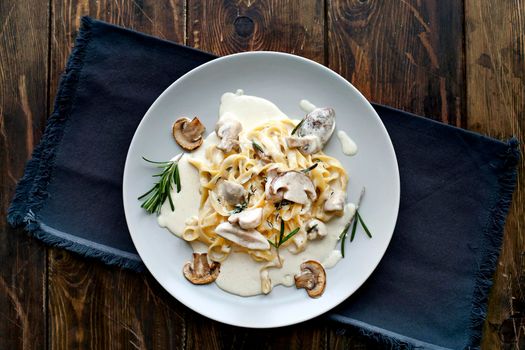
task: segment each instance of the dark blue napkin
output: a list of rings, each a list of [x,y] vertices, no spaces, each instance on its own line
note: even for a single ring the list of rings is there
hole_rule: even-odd
[[[341,326],[350,326],[377,340],[397,347],[448,348],[475,348],[479,346],[483,321],[486,315],[488,295],[499,252],[504,224],[515,183],[518,154],[517,141],[502,142],[386,107],[374,105],[390,134],[397,155],[401,179],[401,203],[397,225],[391,244],[377,269],[359,291],[327,315]],[[65,248],[88,257],[96,257],[109,264],[140,270],[142,264],[129,236],[123,213],[121,183],[126,153],[136,127],[150,105],[167,86],[191,69],[213,59],[212,55],[84,17],[83,23],[60,85],[53,114],[49,119],[44,136],[27,165],[8,213],[8,220],[13,225],[24,225],[31,234],[49,244]]]

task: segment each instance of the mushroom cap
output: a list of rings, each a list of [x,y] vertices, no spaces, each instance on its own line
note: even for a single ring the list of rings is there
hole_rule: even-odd
[[[295,171],[288,171],[272,179],[271,190],[272,194],[278,194],[279,191],[284,190],[283,198],[292,202],[307,205],[309,197],[312,201],[316,201],[317,195],[314,184],[308,176],[301,172]]]
[[[298,128],[297,132],[297,136],[304,137],[308,135],[313,135],[318,136],[323,146],[325,145],[332,135],[335,128],[336,121],[335,120],[335,113],[334,109],[327,107],[322,108],[317,108],[307,114],[302,125]]]
[[[215,281],[219,275],[220,269],[220,263],[214,262],[210,265],[207,258],[207,253],[193,253],[193,262],[188,262],[184,265],[183,269],[183,273],[187,280],[196,285],[208,284]]]
[[[307,292],[310,297],[315,298],[320,297],[324,292],[326,284],[326,274],[322,264],[317,261],[313,260],[308,260],[301,264],[301,272],[294,276],[296,288],[305,288]]]
[[[184,149],[188,151],[191,151],[199,147],[203,142],[202,134],[206,131],[204,126],[196,116],[191,120],[185,117],[180,117],[182,118],[177,119],[173,125],[172,130],[173,136],[178,144]]]
[[[217,135],[221,140],[216,147],[221,150],[227,153],[238,146],[239,142],[238,141],[239,135],[242,130],[242,126],[240,122],[234,119],[225,117],[227,118],[220,118],[216,125],[215,130]]]
[[[227,180],[222,180],[221,178],[218,188],[219,195],[230,205],[234,205],[242,203],[245,199],[246,195],[246,191],[243,186],[235,182]]]

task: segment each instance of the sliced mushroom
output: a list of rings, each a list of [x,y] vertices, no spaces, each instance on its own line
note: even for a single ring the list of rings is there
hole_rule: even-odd
[[[262,208],[254,208],[252,209],[245,210],[239,213],[233,214],[229,216],[228,221],[232,224],[237,224],[243,229],[253,229],[260,225],[262,221],[262,216],[263,212]]]
[[[341,212],[344,210],[344,206],[346,198],[346,193],[341,190],[337,189],[334,189],[331,193],[330,195],[325,202],[324,205],[323,209],[326,211],[333,212]]]
[[[301,264],[301,272],[294,276],[296,288],[304,288],[307,292],[310,297],[315,298],[320,297],[323,293],[325,289],[326,281],[326,275],[325,271],[323,267],[319,262],[312,260],[308,260]]]
[[[232,205],[241,204],[244,200],[246,195],[246,191],[243,186],[234,182],[227,180],[222,180],[218,185],[218,192],[219,196],[225,200],[228,204]]]
[[[231,151],[234,148],[238,146],[238,141],[239,135],[242,130],[242,126],[240,122],[236,120],[229,118],[220,118],[216,125],[215,131],[217,135],[221,140],[217,147],[219,149],[227,153]]]
[[[318,136],[313,135],[309,135],[302,137],[295,136],[291,135],[293,136],[286,137],[286,142],[289,148],[298,148],[302,154],[313,154],[318,152],[322,150],[323,146]]]
[[[306,223],[305,228],[309,240],[312,240],[320,238],[324,238],[327,234],[327,229],[325,224],[321,221],[317,219],[311,219]]]
[[[318,137],[323,147],[325,145],[332,135],[335,128],[335,111],[331,108],[326,107],[324,108],[317,108],[312,111],[306,115],[302,124],[297,130],[296,134],[300,137],[305,137],[309,135],[313,135]]]
[[[245,230],[238,226],[234,225],[229,222],[224,222],[216,227],[215,232],[218,235],[240,246],[255,250],[265,250],[270,249],[270,245],[266,238],[262,234],[255,230]]]
[[[208,284],[215,281],[219,275],[220,269],[220,263],[214,262],[210,265],[207,258],[207,253],[193,253],[193,262],[188,262],[184,265],[183,269],[183,273],[187,280],[194,284],[200,285],[204,284]]]
[[[191,151],[199,147],[203,142],[202,134],[206,131],[204,126],[197,117],[196,117],[191,120],[187,118],[183,117],[178,119],[177,119],[173,125],[172,132],[175,139],[178,144],[184,149],[188,151]]]
[[[309,201],[309,199],[314,202],[317,197],[314,185],[310,178],[303,173],[295,171],[287,171],[273,179],[270,190],[272,194],[278,194],[281,190],[283,193],[283,198],[292,202],[306,205]]]
[[[273,202],[278,202],[282,200],[283,198],[282,193],[275,193],[277,194],[272,193],[272,187],[271,185],[274,179],[278,176],[278,172],[277,168],[274,167],[269,169],[266,174],[265,192],[265,196],[268,201]]]

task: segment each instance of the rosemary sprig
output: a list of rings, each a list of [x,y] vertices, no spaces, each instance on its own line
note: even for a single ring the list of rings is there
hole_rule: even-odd
[[[303,173],[307,173],[312,170],[316,168],[318,165],[317,161],[316,163],[311,166],[307,168],[302,170]]]
[[[291,135],[294,135],[297,131],[302,125],[304,123],[305,119],[303,118],[294,128],[291,133]]]
[[[352,230],[350,238],[350,243],[354,240],[357,228],[358,221],[360,223],[368,237],[372,239],[372,235],[369,230],[364,221],[359,213],[358,209],[360,205],[365,192],[365,188],[363,188],[357,203],[355,213],[351,220],[347,224],[338,238],[341,240],[341,252],[343,259],[345,256],[345,244],[347,233],[352,225]]]
[[[160,177],[159,181],[148,191],[139,197],[138,200],[144,200],[141,206],[143,208],[150,214],[155,212],[159,214],[163,203],[168,199],[172,211],[176,210],[175,209],[171,195],[171,191],[174,184],[178,194],[181,190],[181,181],[178,166],[178,162],[183,155],[182,153],[179,158],[175,160],[162,162],[152,161],[144,157],[142,157],[145,161],[154,164],[159,168],[163,169],[161,173],[153,175],[153,177]]]
[[[254,149],[254,150],[258,151],[262,153],[264,153],[264,150],[263,149],[256,141],[252,140],[252,145]]]
[[[318,227],[318,224],[314,224],[313,226],[309,228],[309,229],[305,232],[310,233]]]
[[[300,228],[301,227],[298,227],[293,230],[285,236],[284,233],[285,229],[284,220],[281,219],[281,222],[279,236],[276,236],[275,242],[273,242],[269,240],[268,241],[271,245],[277,249],[279,249],[282,244],[283,244],[299,232]]]

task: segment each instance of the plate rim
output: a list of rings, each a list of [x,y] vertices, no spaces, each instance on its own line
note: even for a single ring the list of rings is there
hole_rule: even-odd
[[[260,329],[277,328],[297,324],[309,320],[326,313],[338,306],[361,288],[374,272],[379,264],[383,259],[393,237],[399,214],[401,192],[399,168],[396,152],[389,134],[383,122],[367,98],[353,85],[346,79],[336,72],[322,64],[307,58],[289,53],[273,51],[248,51],[222,56],[211,60],[190,70],[170,84],[155,100],[148,109],[137,126],[127,151],[123,174],[122,189],[122,196],[126,223],[134,246],[144,265],[148,271],[162,287],[169,294],[179,302],[193,311],[213,320],[226,324],[236,326],[255,329]],[[206,310],[197,310],[182,299],[175,296],[157,277],[155,273],[148,265],[140,253],[131,229],[126,208],[129,201],[126,196],[127,180],[128,166],[131,155],[131,148],[137,135],[148,117],[161,101],[164,96],[195,74],[208,67],[222,61],[226,61],[239,56],[281,56],[290,59],[295,59],[314,66],[338,80],[355,93],[364,104],[369,111],[374,115],[382,132],[388,141],[395,166],[394,190],[397,197],[395,201],[395,217],[392,230],[389,234],[388,241],[380,255],[380,259],[376,261],[367,277],[355,290],[345,293],[345,297],[336,303],[320,312],[315,312],[305,313],[303,317],[295,317],[291,322],[289,319],[269,325],[250,324],[248,325],[216,315]]]

